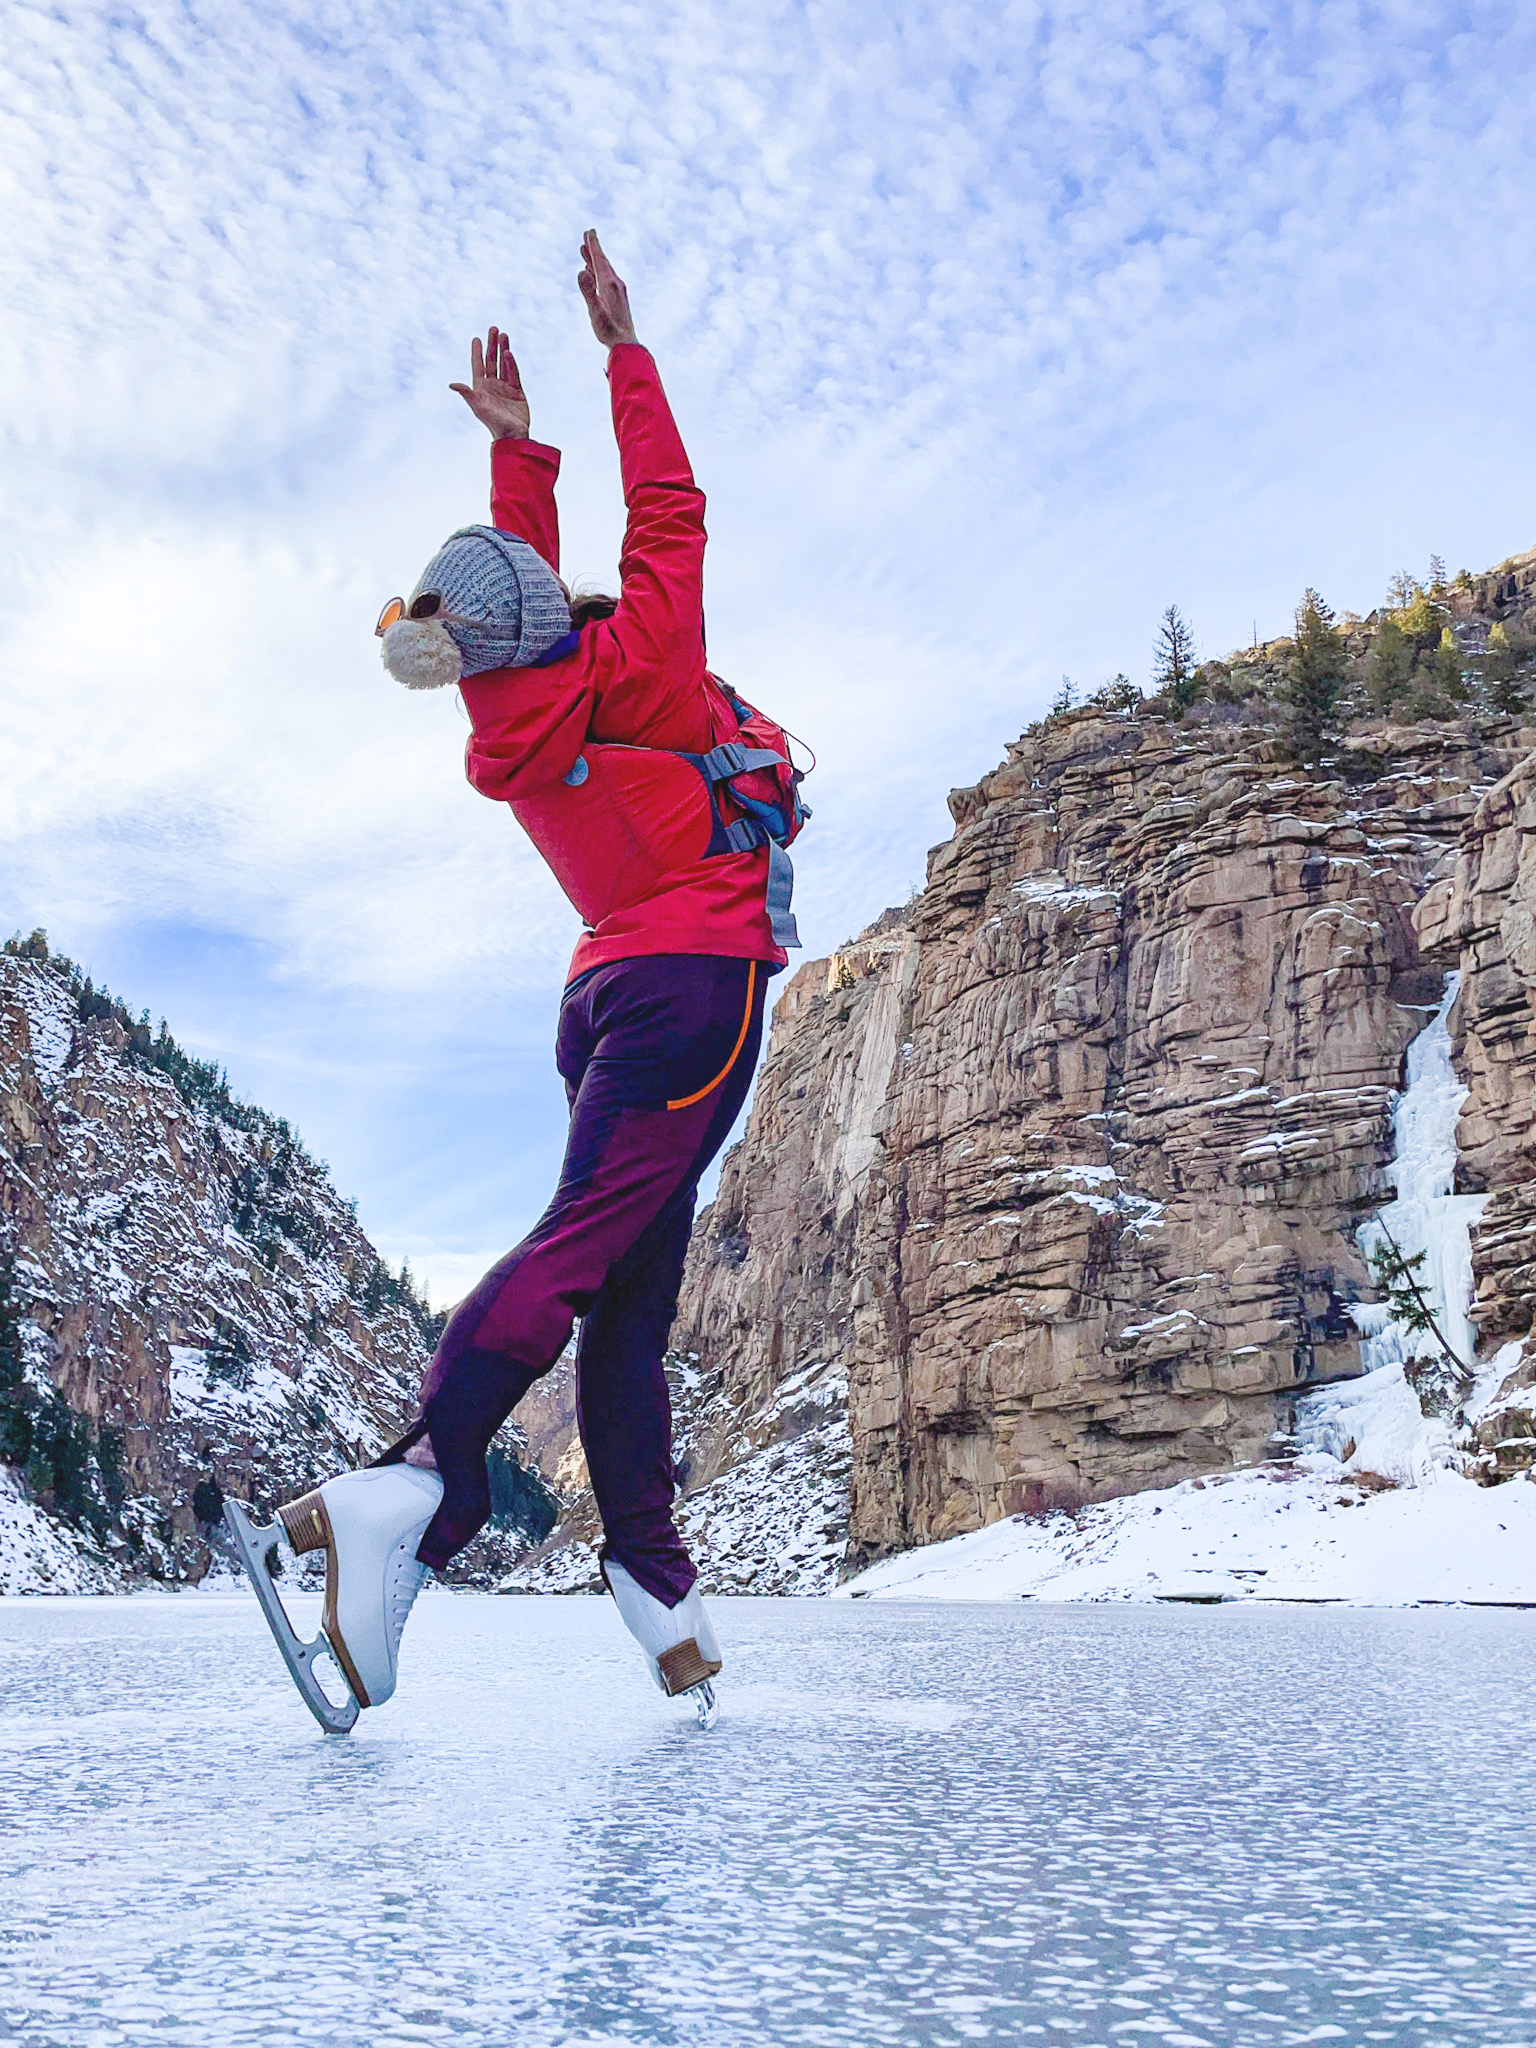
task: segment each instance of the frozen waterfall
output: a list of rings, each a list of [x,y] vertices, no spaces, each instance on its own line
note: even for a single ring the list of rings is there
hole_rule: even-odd
[[[1434,1019],[1408,1046],[1406,1087],[1393,1112],[1396,1157],[1389,1171],[1397,1194],[1393,1202],[1358,1231],[1358,1242],[1367,1262],[1385,1238],[1383,1223],[1406,1257],[1428,1254],[1416,1277],[1450,1346],[1470,1367],[1477,1337],[1467,1317],[1472,1297],[1471,1228],[1481,1218],[1488,1196],[1454,1194],[1457,1120],[1468,1091],[1453,1070],[1447,1017],[1460,987],[1460,974],[1451,973]],[[1428,1332],[1415,1336],[1389,1318],[1384,1304],[1358,1306],[1351,1312],[1364,1335],[1362,1353],[1367,1369],[1402,1364],[1412,1357],[1437,1354],[1438,1346]]]
[[[1470,1232],[1486,1205],[1487,1196],[1455,1194],[1456,1124],[1467,1091],[1452,1067],[1448,1015],[1460,987],[1460,975],[1451,973],[1437,1012],[1408,1048],[1406,1086],[1392,1113],[1397,1156],[1389,1170],[1396,1198],[1357,1232],[1367,1262],[1388,1231],[1406,1257],[1427,1254],[1415,1277],[1450,1347],[1470,1366],[1477,1339],[1468,1318],[1472,1292]],[[1321,1390],[1298,1404],[1297,1437],[1302,1450],[1327,1452],[1353,1467],[1411,1483],[1449,1462],[1451,1435],[1444,1421],[1425,1417],[1402,1368],[1413,1358],[1440,1354],[1432,1334],[1411,1332],[1391,1317],[1386,1303],[1355,1305],[1350,1312],[1362,1333],[1363,1378]]]

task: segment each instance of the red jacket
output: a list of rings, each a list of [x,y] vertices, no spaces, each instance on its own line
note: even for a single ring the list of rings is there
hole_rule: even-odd
[[[571,977],[621,958],[673,952],[787,962],[772,938],[765,903],[767,849],[702,858],[714,820],[702,775],[676,753],[702,753],[737,734],[737,720],[706,669],[702,617],[703,497],[696,486],[653,361],[643,346],[628,343],[610,351],[608,371],[627,513],[618,611],[582,630],[575,652],[545,667],[493,670],[466,679],[460,687],[474,728],[465,759],[469,780],[483,795],[508,802],[587,926],[572,958]],[[527,540],[558,572],[559,542],[554,492],[559,451],[528,440],[501,439],[492,443],[492,523]]]

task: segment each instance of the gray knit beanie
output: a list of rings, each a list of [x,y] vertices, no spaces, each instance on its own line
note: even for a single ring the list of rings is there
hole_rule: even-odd
[[[472,526],[456,531],[431,559],[412,593],[407,608],[425,593],[438,594],[444,619],[403,620],[384,633],[383,656],[385,667],[409,688],[433,688],[497,668],[531,665],[572,631],[568,602],[554,573],[528,542],[488,526]]]

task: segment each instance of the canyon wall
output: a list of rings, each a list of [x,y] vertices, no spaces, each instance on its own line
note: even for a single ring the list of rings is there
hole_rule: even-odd
[[[818,1591],[848,1530],[842,1568],[1019,1512],[1069,1506],[1285,1453],[1298,1395],[1361,1370],[1352,1304],[1375,1295],[1354,1234],[1391,1196],[1392,1108],[1406,1049],[1459,969],[1464,991],[1451,1017],[1467,1098],[1459,1188],[1491,1192],[1474,1256],[1481,1357],[1529,1331],[1536,1300],[1536,767],[1527,765],[1536,730],[1473,706],[1414,724],[1360,716],[1378,618],[1345,620],[1353,720],[1316,766],[1299,763],[1276,698],[1290,643],[1246,651],[1210,668],[1215,700],[1174,722],[1133,701],[1054,715],[1023,735],[994,772],[950,797],[954,836],[930,855],[926,888],[831,956],[802,966],[780,994],[748,1124],[695,1235],[672,1342],[682,1516],[716,1585]],[[1466,663],[1531,645],[1536,628],[1536,551],[1442,594]],[[597,1528],[571,1426],[568,1366],[541,1396],[571,1511],[554,1541],[518,1572],[520,1584],[590,1583]],[[1536,1456],[1523,1364],[1476,1427],[1481,1477],[1499,1479]],[[737,1513],[741,1495],[767,1501],[778,1485],[778,1515]]]
[[[1429,891],[1415,914],[1419,939],[1427,955],[1460,968],[1462,989],[1450,1019],[1458,1072],[1469,1087],[1458,1130],[1458,1186],[1490,1195],[1473,1243],[1473,1317],[1481,1352],[1516,1341],[1522,1355],[1476,1428],[1486,1476],[1503,1477],[1536,1463],[1536,1421],[1530,1389],[1536,1388],[1536,1353],[1528,1344],[1536,1311],[1536,758],[1526,758],[1480,802],[1464,833],[1452,871]]]
[[[1382,1202],[1403,1050],[1439,997],[1445,962],[1420,951],[1412,912],[1449,865],[1480,804],[1534,739],[1505,720],[1462,731],[1381,729],[1355,735],[1328,772],[1299,769],[1264,729],[1085,714],[1057,718],[1013,746],[998,771],[951,798],[956,835],[933,854],[923,895],[834,957],[802,968],[781,1000],[749,1127],[695,1242],[675,1342],[725,1374],[747,1412],[762,1407],[780,1378],[815,1362],[846,1376],[852,1441],[851,1533],[856,1557],[933,1539],[1018,1511],[1078,1503],[1260,1458],[1284,1429],[1295,1393],[1360,1369],[1348,1305],[1370,1290],[1352,1232]]]

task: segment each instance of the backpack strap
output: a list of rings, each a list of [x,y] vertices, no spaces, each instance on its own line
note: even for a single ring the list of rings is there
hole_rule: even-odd
[[[727,849],[735,853],[766,847],[770,857],[765,901],[774,942],[783,947],[801,947],[796,921],[791,907],[794,879],[792,859],[774,834],[756,817],[745,817],[722,825],[721,831]]]
[[[791,907],[794,878],[792,861],[784,847],[768,834],[769,872],[765,899],[773,939],[779,946],[797,948],[801,946],[795,917]]]
[[[784,756],[770,749],[749,747],[737,741],[725,741],[703,754],[685,756],[698,770],[708,786],[715,819],[713,851],[745,852],[767,847],[769,864],[765,904],[775,945],[799,948],[801,943],[792,909],[793,864],[780,839],[786,823],[781,808],[746,798],[732,788],[732,798],[750,813],[727,823],[721,816],[714,790],[737,775],[761,769],[777,769],[787,766]]]
[[[727,741],[698,756],[690,756],[710,783],[728,780],[736,774],[757,770],[788,766],[784,756],[770,749],[747,747],[738,742]]]

